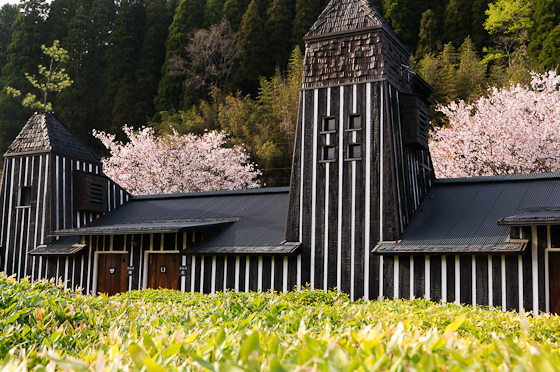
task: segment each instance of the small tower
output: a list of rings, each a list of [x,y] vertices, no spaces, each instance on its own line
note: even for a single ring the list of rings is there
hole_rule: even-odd
[[[370,253],[379,241],[393,241],[399,239],[430,187],[433,174],[427,145],[429,109],[426,99],[433,90],[408,67],[409,52],[369,0],[332,0],[305,37],[306,45],[303,77],[293,164],[286,240],[302,242],[302,254],[298,259],[301,266],[301,283],[310,283],[312,288],[329,289],[336,287],[354,298],[374,298],[380,295],[379,280],[382,259]]]
[[[52,244],[58,241],[58,237],[49,235],[53,231],[78,227],[90,221],[111,208],[121,204],[121,200],[110,200],[108,190],[112,185],[101,172],[100,160],[53,112],[37,112],[29,120],[5,153],[0,203],[2,210],[2,217],[0,234],[1,254],[0,269],[8,275],[16,274],[18,279],[28,276],[34,280],[40,278],[69,278],[69,270],[78,274],[76,258],[55,250],[44,256],[33,256],[28,254],[36,248]]]

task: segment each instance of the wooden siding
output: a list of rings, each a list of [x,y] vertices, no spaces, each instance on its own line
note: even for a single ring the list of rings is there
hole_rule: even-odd
[[[392,36],[388,34],[386,30],[379,28],[379,29],[350,34],[342,34],[337,37],[333,37],[322,39],[309,39],[306,43],[305,58],[303,72],[302,88],[306,89],[386,80],[404,93],[412,93],[411,76],[406,68],[409,62],[409,52]]]
[[[368,297],[372,287],[379,287],[379,257],[371,255],[370,250],[381,240],[398,240],[429,189],[432,175],[418,164],[431,164],[427,149],[410,148],[403,144],[400,117],[399,92],[385,81],[302,90],[300,97],[300,114],[298,123],[286,237],[288,241],[302,241],[301,266],[302,283],[310,283],[311,288],[329,289],[335,287],[355,298]],[[348,128],[349,116],[359,113],[361,120],[361,129]],[[349,159],[349,144],[360,144],[361,158]],[[335,146],[335,159],[322,160],[324,146]],[[335,119],[335,130],[323,131],[323,121],[326,117]]]
[[[253,291],[266,291],[272,289],[279,292],[286,292],[294,289],[302,284],[292,280],[297,277],[297,259],[285,256],[194,256],[180,255],[181,264],[184,268],[184,275],[180,275],[175,289],[188,292],[214,293],[229,290],[236,290],[244,292]],[[149,266],[150,254],[160,254],[158,264],[165,262],[165,254],[170,252],[170,257],[178,253],[188,245],[186,232],[176,234],[156,234],[113,236],[91,236],[85,254],[91,263],[90,270],[84,271],[85,281],[84,290],[88,293],[97,293],[97,278],[100,274],[94,261],[98,260],[98,255],[109,254],[120,254],[127,253],[129,258],[129,266],[133,267],[133,272],[128,278],[128,290],[138,290],[149,287],[151,282]]]
[[[87,256],[66,256],[46,257],[28,256],[29,252],[40,245],[53,243],[58,238],[48,236],[53,230],[79,227],[97,218],[99,214],[74,210],[73,182],[72,176],[74,170],[98,174],[102,171],[99,163],[87,162],[51,153],[24,156],[14,156],[6,157],[4,164],[3,185],[0,203],[2,210],[2,226],[0,238],[2,249],[1,266],[3,271],[9,275],[15,274],[17,279],[29,277],[33,280],[41,278],[62,278],[68,287],[82,286],[85,278],[80,274],[89,268]],[[110,210],[124,203],[128,196],[119,186],[108,180],[108,197]],[[18,206],[21,187],[31,187],[31,203],[27,206]]]

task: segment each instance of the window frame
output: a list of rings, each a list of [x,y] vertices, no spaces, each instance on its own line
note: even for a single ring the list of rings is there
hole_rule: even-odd
[[[347,145],[346,158],[345,160],[350,161],[362,160],[362,143],[350,143]],[[359,155],[361,156],[357,157],[351,157],[351,155],[355,155],[351,153],[351,148],[357,148],[355,147],[359,148],[360,153]]]
[[[320,134],[335,133],[337,132],[336,125],[336,116],[325,116],[323,117],[322,118],[321,125],[321,129]],[[331,121],[332,119],[333,127],[335,129],[328,129],[326,126],[327,121]]]

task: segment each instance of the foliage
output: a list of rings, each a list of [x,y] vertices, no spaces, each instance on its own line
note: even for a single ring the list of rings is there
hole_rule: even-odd
[[[560,3],[555,0],[535,0],[535,9],[533,15],[534,24],[530,32],[529,54],[547,69],[559,68],[560,63],[560,52],[558,49],[558,33],[560,33]]]
[[[168,33],[168,27],[171,22],[173,15],[173,11],[166,6],[167,0],[152,0],[148,2],[146,10],[146,32],[140,52],[140,57],[136,71],[136,89],[137,97],[134,108],[135,116],[134,122],[145,122],[147,118],[151,118],[155,112],[154,98],[157,94],[158,84],[162,76],[162,66],[165,62],[166,46],[160,41],[167,39]]]
[[[432,126],[441,126],[446,122],[444,117],[435,110],[436,107],[439,103],[445,105],[452,101],[459,100],[463,100],[469,102],[484,93],[484,88],[488,81],[486,74],[486,66],[482,64],[471,40],[468,37],[461,46],[458,52],[451,43],[446,44],[442,52],[438,55],[428,54],[421,59],[416,67],[419,74],[429,84],[434,88],[435,92],[430,97]]]
[[[242,18],[239,30],[239,46],[242,51],[239,57],[239,64],[233,76],[235,84],[246,94],[256,95],[259,84],[259,77],[266,74],[267,65],[261,62],[266,52],[267,47],[264,38],[264,23],[256,0],[252,0]]]
[[[42,281],[31,284],[26,280],[17,282],[0,274],[0,356],[3,370],[120,371],[285,371],[289,370],[350,371],[388,370],[399,371],[445,371],[468,370],[503,371],[553,371],[560,367],[558,317],[545,314],[537,316],[524,313],[503,312],[493,308],[474,307],[443,303],[437,304],[424,300],[386,300],[350,302],[346,296],[332,292],[302,290],[283,294],[273,292],[259,293],[226,292],[213,295],[193,294],[167,290],[135,291],[112,297],[83,295],[63,290],[62,286]]]
[[[166,50],[165,61],[162,70],[163,75],[158,85],[158,92],[154,100],[157,112],[173,109],[179,109],[183,107],[189,107],[193,104],[192,97],[186,96],[183,87],[183,79],[179,76],[175,76],[169,75],[169,68],[170,60],[176,55],[180,57],[186,57],[186,52],[184,48],[192,31],[202,26],[204,14],[204,0],[181,0],[181,1],[174,14],[172,23],[169,27],[169,31],[166,43]]]
[[[294,9],[291,9],[289,0],[273,0],[267,11],[267,20],[265,24],[265,33],[268,39],[268,54],[270,57],[270,65],[282,69],[287,65],[292,47],[290,40],[286,35],[290,35]]]
[[[227,139],[225,132],[210,132],[199,136],[191,134],[182,136],[175,132],[167,136],[155,137],[153,128],[143,128],[135,134],[132,127],[124,126],[123,130],[130,141],[125,144],[115,141],[115,135],[93,130],[93,134],[110,150],[110,157],[102,159],[104,173],[132,194],[162,194],[250,188],[259,187],[255,179],[259,175],[254,169],[254,165],[248,162],[248,154],[239,146],[226,148]]]
[[[26,72],[25,75],[28,80],[35,88],[40,89],[43,93],[43,102],[37,100],[35,94],[28,93],[22,101],[23,106],[34,108],[38,110],[48,111],[52,111],[52,105],[47,100],[49,92],[58,92],[71,85],[73,82],[65,71],[61,66],[69,60],[68,52],[59,46],[59,41],[55,40],[52,47],[41,46],[44,54],[50,57],[50,65],[48,69],[44,65],[39,65],[39,75],[43,75],[45,79],[42,83],[34,76]],[[15,97],[21,96],[21,91],[7,85],[6,89],[8,93]]]
[[[530,0],[499,0],[494,3],[490,3],[486,12],[487,18],[484,23],[484,27],[490,34],[494,36],[494,41],[498,48],[506,54],[488,48],[486,51],[491,55],[487,58],[494,59],[503,57],[507,57],[509,66],[511,63],[511,55],[516,48],[526,43],[528,39],[528,31],[532,26],[532,9]]]
[[[488,97],[482,97],[470,104],[464,101],[454,102],[438,108],[449,119],[450,127],[436,128],[431,136],[430,147],[436,174],[438,178],[461,177],[521,173],[560,172],[560,135],[556,127],[560,121],[560,77],[553,70],[546,74],[534,74],[530,87],[515,85],[500,89],[493,87],[488,90]]]
[[[441,48],[441,44],[439,46],[436,38],[436,31],[438,27],[437,19],[433,10],[429,9],[422,13],[422,18],[421,18],[418,44],[416,50],[417,55],[423,56]]]
[[[392,0],[388,2],[385,14],[385,17],[390,26],[404,44],[408,47],[413,47],[416,43],[416,36],[413,32],[415,23],[417,20],[417,16],[413,11],[411,1],[407,0]]]
[[[192,86],[197,89],[203,86],[213,84],[217,86],[221,86],[232,71],[234,60],[241,51],[237,43],[237,34],[232,31],[228,21],[224,18],[220,23],[212,26],[207,30],[201,29],[194,32],[185,47],[186,53],[185,58],[175,54],[170,60],[169,69],[169,75],[186,75],[185,85]]]
[[[18,9],[17,5],[5,4],[0,9],[0,66],[4,66],[6,62],[7,52],[7,47],[10,43],[12,36],[13,28],[12,30],[12,25],[16,19],[18,14]]]
[[[456,46],[460,45],[469,35],[472,24],[472,8],[473,0],[449,0],[445,10],[443,24],[444,35],[446,40]]]
[[[261,78],[259,94],[255,100],[247,95],[243,96],[240,92],[233,94],[226,94],[214,85],[211,89],[208,100],[201,101],[199,106],[186,110],[161,112],[162,122],[153,126],[160,133],[170,133],[175,130],[182,134],[192,133],[201,134],[206,130],[223,130],[229,134],[233,144],[242,145],[249,151],[252,160],[262,172],[261,184],[269,186],[288,186],[292,158],[301,82],[303,58],[297,46],[292,53],[287,73],[283,74],[278,68],[276,73],[270,80]]]

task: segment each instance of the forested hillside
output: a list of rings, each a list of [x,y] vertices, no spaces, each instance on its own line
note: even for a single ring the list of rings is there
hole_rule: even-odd
[[[4,152],[33,111],[5,92],[7,86],[39,95],[24,74],[38,75],[38,64],[47,64],[40,45],[51,46],[56,39],[69,53],[70,59],[65,68],[74,84],[62,91],[48,95],[55,112],[94,150],[101,152],[103,146],[90,134],[94,128],[116,134],[124,124],[135,126],[151,125],[160,133],[169,132],[171,126],[181,133],[218,129],[227,131],[234,144],[243,144],[263,171],[264,186],[287,184],[288,180],[302,61],[303,37],[329,0],[54,0],[49,4],[42,0],[22,0],[19,6],[4,5],[0,11],[0,142],[0,151]],[[375,4],[412,53],[411,65],[437,90],[431,101],[444,103],[454,99],[473,99],[483,94],[488,85],[506,85],[510,80],[523,83],[530,81],[529,69],[541,70],[556,68],[560,60],[560,2],[554,0],[497,0],[487,15],[490,0],[373,0]],[[436,117],[434,123],[440,125],[443,119]]]

